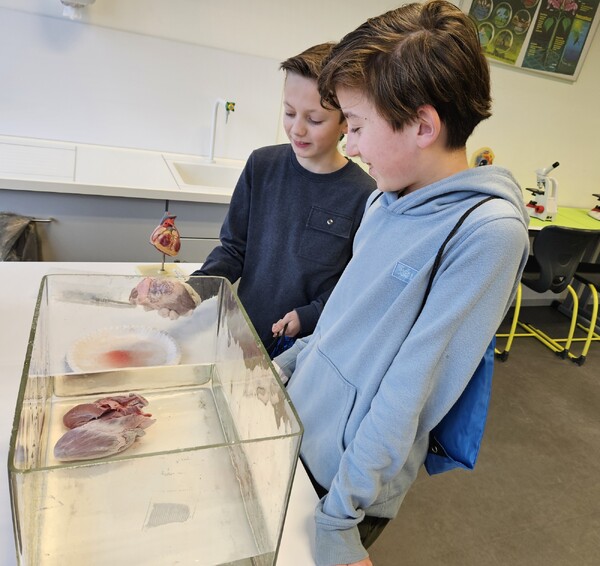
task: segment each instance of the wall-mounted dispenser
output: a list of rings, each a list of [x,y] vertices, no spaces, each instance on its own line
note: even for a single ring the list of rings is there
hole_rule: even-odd
[[[63,16],[68,17],[73,20],[77,20],[81,19],[83,9],[89,5],[93,4],[96,0],[60,0],[63,5]]]

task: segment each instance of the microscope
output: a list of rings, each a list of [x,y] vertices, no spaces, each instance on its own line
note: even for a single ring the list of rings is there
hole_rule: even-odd
[[[557,194],[558,182],[553,178],[548,176],[550,172],[560,165],[558,161],[543,169],[536,169],[537,184],[537,188],[525,188],[532,193],[532,199],[528,202],[526,206],[530,217],[537,218],[544,221],[553,221],[557,213]]]
[[[600,194],[593,194],[593,196],[597,197],[598,201],[599,201],[594,208],[589,211],[588,215],[595,219],[600,221]]]

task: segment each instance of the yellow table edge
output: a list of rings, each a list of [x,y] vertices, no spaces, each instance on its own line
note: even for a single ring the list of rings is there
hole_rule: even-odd
[[[529,230],[539,230],[546,226],[554,225],[571,228],[594,230],[600,231],[600,221],[595,219],[588,215],[588,209],[564,207],[558,207],[557,214],[553,221],[545,221],[535,218],[530,218]]]

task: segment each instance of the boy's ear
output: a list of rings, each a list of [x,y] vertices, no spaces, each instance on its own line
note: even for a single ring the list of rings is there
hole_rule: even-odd
[[[417,144],[422,150],[432,145],[438,138],[440,136],[442,125],[439,115],[433,106],[429,105],[423,105],[417,109],[417,121],[418,125],[417,136]]]

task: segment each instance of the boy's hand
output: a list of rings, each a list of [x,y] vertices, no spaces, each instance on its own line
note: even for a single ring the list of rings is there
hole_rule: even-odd
[[[200,302],[200,298],[194,289],[188,284],[172,278],[158,278],[146,277],[131,291],[129,301],[131,304],[143,306],[145,310],[156,310],[161,316],[174,320],[181,316],[190,314]]]
[[[336,566],[373,566],[373,564],[369,557],[367,557],[361,561],[349,564],[342,564]]]
[[[288,325],[285,331],[285,335],[290,337],[294,337],[300,332],[301,328],[300,321],[298,316],[295,310],[289,312],[281,319],[272,325],[273,337],[280,336],[283,331],[286,324]]]

